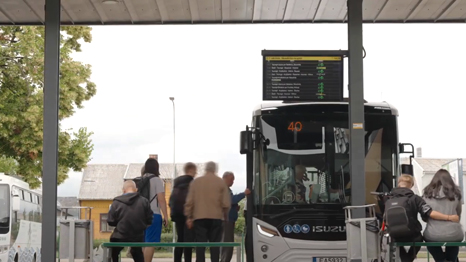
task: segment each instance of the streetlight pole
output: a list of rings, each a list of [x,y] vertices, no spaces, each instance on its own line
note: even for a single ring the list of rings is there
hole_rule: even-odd
[[[171,192],[173,192],[173,189],[174,181],[176,177],[176,171],[175,152],[175,112],[175,108],[174,97],[169,97],[170,101],[171,100],[173,107],[173,172],[171,184]],[[175,242],[175,233],[176,231],[175,226],[175,222],[172,222],[172,228],[173,238],[173,242]],[[174,248],[173,251],[174,253]]]

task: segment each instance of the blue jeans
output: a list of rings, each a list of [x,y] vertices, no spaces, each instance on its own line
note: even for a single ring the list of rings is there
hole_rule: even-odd
[[[459,247],[450,246],[446,246],[448,247],[445,247],[445,253],[442,249],[442,247],[427,247],[427,248],[429,252],[432,256],[434,258],[435,262],[443,262],[447,261],[452,262],[457,262],[458,260]]]

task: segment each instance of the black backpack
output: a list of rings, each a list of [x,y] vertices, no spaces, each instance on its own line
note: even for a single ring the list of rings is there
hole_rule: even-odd
[[[157,177],[153,174],[150,174],[150,175],[142,177],[137,177],[132,180],[135,182],[135,183],[139,193],[141,196],[149,200],[150,204],[157,196],[157,193],[151,200],[150,197],[150,179]]]
[[[169,200],[169,204],[171,212],[172,219],[174,219],[184,217],[184,207],[188,193],[190,183],[180,183],[175,186],[174,185],[173,191],[171,195]]]
[[[410,203],[410,196],[403,196],[401,197],[393,197],[387,200],[385,204],[385,219],[387,227],[388,232],[391,237],[395,239],[401,239],[406,238],[413,237],[415,234],[412,221],[413,220],[412,215],[412,206]]]

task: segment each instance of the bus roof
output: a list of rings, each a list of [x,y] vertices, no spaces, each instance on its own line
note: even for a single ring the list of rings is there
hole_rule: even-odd
[[[262,110],[266,109],[275,108],[285,107],[289,106],[310,105],[348,105],[348,101],[336,102],[293,102],[273,101],[268,102],[263,102],[254,108],[253,115],[260,115]],[[371,107],[381,109],[391,110],[393,115],[398,116],[398,111],[395,107],[390,104],[386,102],[369,102],[365,101],[364,106]]]
[[[42,191],[39,189],[30,189],[29,184],[21,179],[17,177],[4,174],[5,173],[0,173],[0,184],[4,184],[15,185],[23,189],[40,194],[42,194]]]

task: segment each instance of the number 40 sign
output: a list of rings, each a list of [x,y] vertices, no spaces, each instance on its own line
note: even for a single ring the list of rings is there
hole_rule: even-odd
[[[293,131],[295,131],[300,132],[302,129],[302,123],[298,121],[294,122],[291,122],[288,127],[288,130]]]

